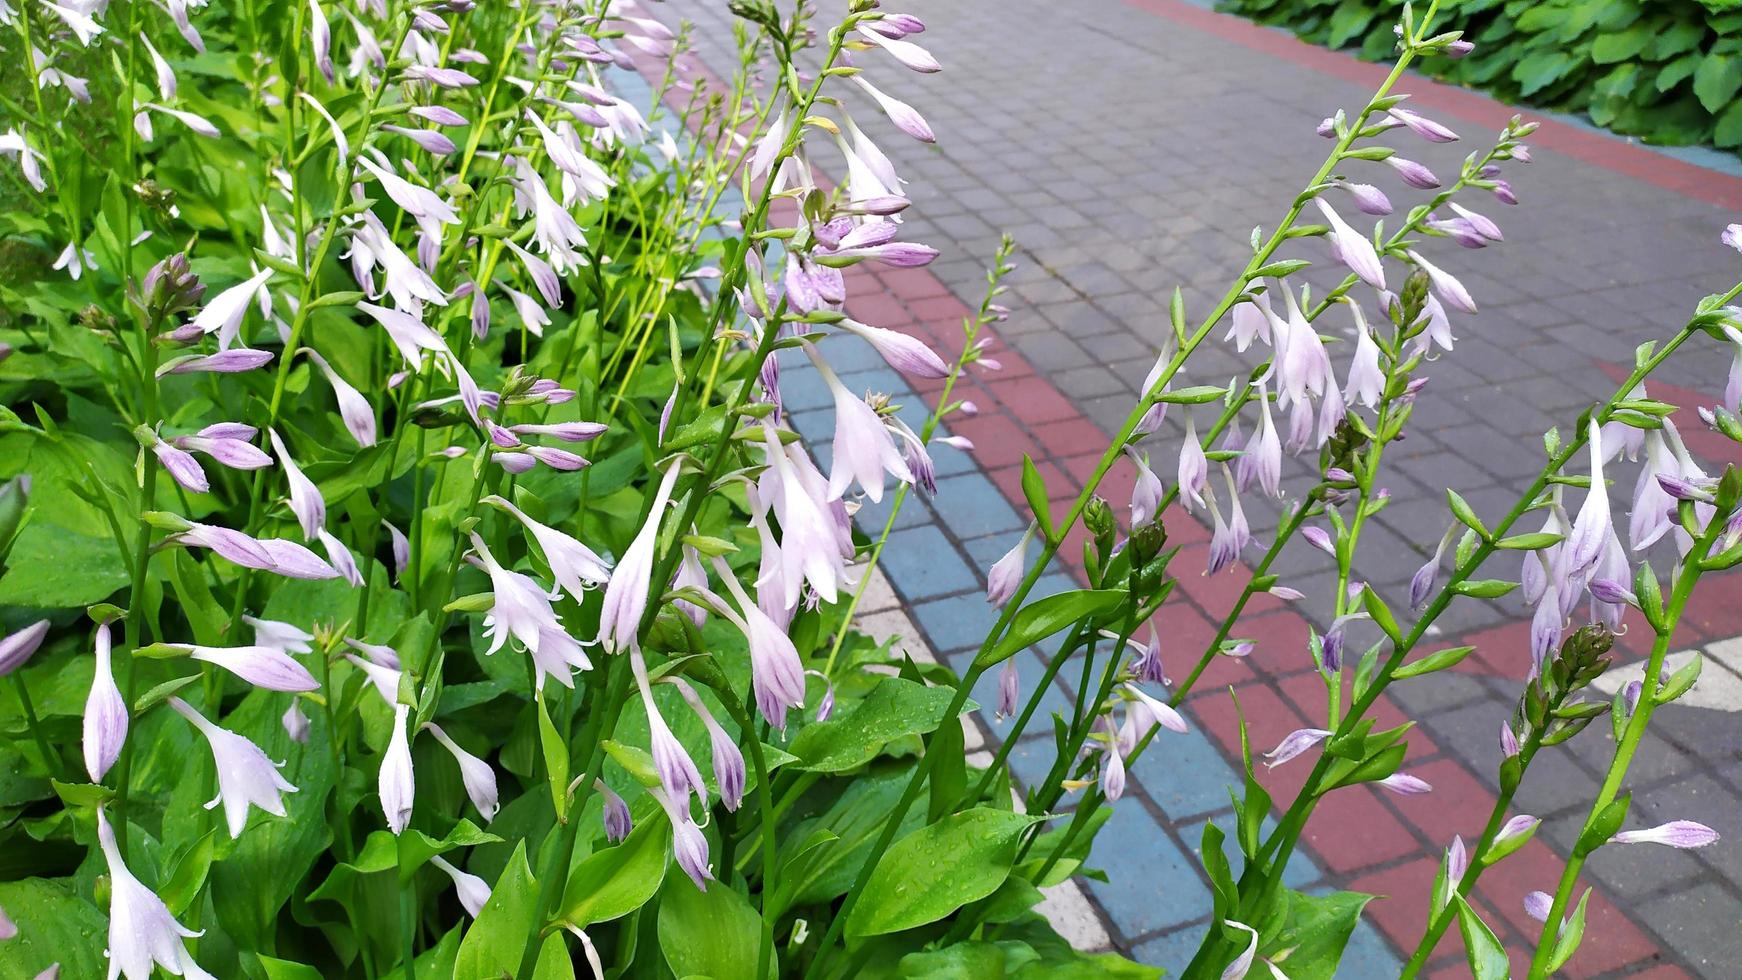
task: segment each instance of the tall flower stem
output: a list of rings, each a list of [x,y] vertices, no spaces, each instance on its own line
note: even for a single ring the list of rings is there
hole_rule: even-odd
[[[1657,706],[1664,660],[1690,596],[1705,570],[1702,559],[1708,554],[1714,541],[1724,532],[1725,522],[1714,516],[1706,529],[1694,542],[1678,568],[1670,596],[1654,626],[1655,638],[1644,672],[1639,700],[1623,731],[1600,788],[1589,809],[1579,837],[1564,868],[1537,942],[1528,973],[1529,980],[1539,980],[1549,974],[1558,943],[1559,931],[1583,867],[1590,853],[1606,841],[1592,839],[1594,826],[1616,798]],[[1593,486],[1592,492],[1604,492],[1600,486]]]

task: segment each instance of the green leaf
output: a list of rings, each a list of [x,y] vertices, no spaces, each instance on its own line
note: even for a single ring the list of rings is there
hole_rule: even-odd
[[[1709,53],[1695,70],[1693,89],[1696,96],[1709,113],[1718,114],[1730,107],[1731,100],[1742,87],[1742,58],[1731,54]]]
[[[1221,400],[1228,395],[1227,389],[1218,386],[1202,385],[1183,388],[1164,392],[1157,398],[1157,402],[1173,404],[1205,404]]]
[[[537,885],[526,859],[526,844],[524,840],[518,844],[492,890],[489,898],[460,943],[454,970],[454,980],[490,980],[515,974],[519,968],[522,950],[537,920]]]
[[[1527,97],[1560,80],[1574,65],[1574,58],[1563,50],[1550,49],[1535,52],[1520,60],[1511,73],[1512,79],[1521,85],[1520,94]]]
[[[1497,548],[1513,550],[1538,550],[1549,547],[1561,541],[1564,536],[1559,534],[1548,532],[1532,532],[1505,537],[1495,543]]]
[[[1177,284],[1170,299],[1170,321],[1176,341],[1183,346],[1188,336],[1188,329],[1186,324],[1184,300],[1181,288]]]
[[[1676,671],[1653,695],[1653,700],[1660,705],[1672,702],[1687,692],[1694,684],[1700,675],[1704,658],[1696,651],[1688,662]]]
[[[883,677],[859,705],[842,716],[806,726],[794,738],[788,749],[800,759],[791,768],[806,771],[833,773],[852,769],[872,760],[888,743],[904,736],[930,732],[943,723],[954,692],[945,687],[931,687],[905,678]]]
[[[1585,931],[1587,904],[1592,890],[1588,887],[1581,896],[1573,914],[1560,928],[1547,968],[1547,973],[1552,974],[1557,971],[1569,961],[1580,945]]]
[[[854,778],[823,815],[800,824],[781,846],[779,884],[764,913],[777,920],[789,906],[828,902],[844,894],[852,884],[887,816],[905,789],[910,772],[898,769]],[[925,824],[925,814],[917,807],[910,807],[897,833],[905,834]]]
[[[11,605],[43,609],[76,608],[103,600],[129,583],[130,575],[114,542],[109,537],[93,537],[38,520],[33,520],[18,533],[7,559],[8,570],[0,580],[0,606]]]
[[[1341,891],[1318,897],[1285,889],[1283,893],[1282,927],[1275,937],[1266,939],[1264,949],[1272,953],[1285,949],[1292,950],[1283,963],[1290,980],[1331,980],[1336,975],[1337,967],[1362,911],[1373,896],[1355,892]]]
[[[1468,656],[1476,648],[1473,646],[1459,646],[1438,651],[1400,666],[1393,674],[1393,679],[1401,679],[1428,674],[1454,666]]]
[[[712,883],[704,893],[685,875],[670,876],[661,892],[657,922],[658,945],[675,977],[707,977],[711,980],[755,980],[763,927],[762,919],[746,898],[722,883]],[[778,967],[771,956],[768,977],[777,976]]]
[[[1481,917],[1462,895],[1455,897],[1460,929],[1466,949],[1468,963],[1476,980],[1509,980],[1509,962],[1505,949]]]
[[[1017,612],[1008,631],[998,643],[976,660],[976,665],[982,668],[996,665],[1023,649],[1036,643],[1083,619],[1092,619],[1112,612],[1127,596],[1124,590],[1102,590],[1073,590],[1045,597],[1027,605]]]
[[[1491,537],[1491,534],[1465,499],[1454,490],[1448,488],[1446,492],[1450,508],[1456,518],[1485,540]]]
[[[920,926],[939,920],[965,904],[993,894],[1009,874],[1021,833],[1041,818],[981,806],[955,814],[931,826],[923,827],[898,841],[881,857],[845,927],[849,937],[875,936]]]
[[[1592,60],[1598,64],[1613,64],[1626,61],[1638,55],[1654,37],[1653,33],[1643,25],[1637,24],[1622,32],[1600,35],[1591,46]]]
[[[267,980],[322,980],[323,974],[316,968],[303,964],[258,954],[255,955],[261,969]]]
[[[563,935],[560,931],[548,935],[544,940],[534,967],[531,980],[575,980],[574,964]]]
[[[1714,131],[1713,140],[1719,147],[1732,148],[1742,145],[1742,100],[1730,106],[1718,119]]]
[[[664,816],[640,820],[627,838],[619,844],[596,851],[577,865],[567,881],[560,918],[564,923],[583,928],[594,923],[616,919],[641,907],[657,893],[666,876],[670,862],[671,826]]]
[[[0,946],[0,980],[30,980],[56,963],[61,964],[61,976],[70,978],[106,976],[107,917],[100,910],[75,892],[73,879],[28,878],[20,881],[0,882],[0,906],[18,927],[18,935]],[[26,846],[16,842],[9,846]]]
[[[1308,267],[1311,263],[1305,260],[1291,259],[1270,263],[1253,272],[1248,281],[1266,278],[1283,278]]]
[[[1026,500],[1047,541],[1054,541],[1055,535],[1054,527],[1050,512],[1045,481],[1038,472],[1031,457],[1024,453],[1021,477],[1021,486]]]
[[[558,822],[565,822],[568,810],[569,755],[566,741],[551,721],[542,692],[535,697],[540,746],[553,804]]]
[[[1402,634],[1393,615],[1385,603],[1369,585],[1363,589],[1362,598],[1363,605],[1368,614],[1394,644],[1402,643]]]

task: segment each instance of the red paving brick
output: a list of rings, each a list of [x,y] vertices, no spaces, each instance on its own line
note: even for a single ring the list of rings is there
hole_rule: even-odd
[[[1380,800],[1372,788],[1363,785],[1339,788],[1329,792],[1316,804],[1303,836],[1326,869],[1338,874],[1346,874],[1418,853],[1422,848],[1415,836]],[[1299,758],[1288,765],[1312,765],[1317,753]]]

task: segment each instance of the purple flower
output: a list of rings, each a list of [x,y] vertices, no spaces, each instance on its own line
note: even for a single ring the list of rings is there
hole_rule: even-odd
[[[1451,308],[1469,314],[1477,314],[1477,307],[1469,292],[1457,279],[1426,260],[1415,251],[1409,250],[1406,255],[1428,275],[1433,292],[1442,303]]]
[[[884,93],[873,85],[860,74],[849,76],[851,81],[872,97],[894,125],[912,138],[927,143],[935,143],[935,135],[922,116],[909,105]]]
[[[1208,461],[1196,432],[1194,419],[1188,412],[1186,434],[1179,457],[1177,469],[1177,484],[1183,506],[1190,512],[1204,506],[1203,491],[1207,485],[1209,468]]]
[[[357,389],[339,375],[319,352],[304,347],[303,351],[320,369],[332,388],[337,401],[341,418],[346,428],[361,448],[375,445],[377,440],[376,420],[373,407]]]
[[[1380,258],[1370,239],[1361,234],[1348,224],[1320,197],[1314,201],[1331,227],[1330,240],[1341,261],[1364,282],[1377,289],[1385,289],[1384,271]]]
[[[95,639],[95,663],[91,687],[84,708],[82,735],[82,749],[87,772],[93,782],[100,783],[119,756],[129,730],[129,710],[114,679],[111,660],[111,641],[109,625],[104,623],[98,626]]]
[[[1336,557],[1336,547],[1327,531],[1323,528],[1316,525],[1309,525],[1301,529],[1301,535],[1309,544],[1331,556]]]
[[[1718,832],[1709,827],[1693,821],[1675,820],[1649,829],[1618,832],[1610,839],[1610,843],[1656,843],[1680,849],[1691,849],[1707,846],[1719,840]]]
[[[264,288],[274,271],[269,267],[250,278],[218,294],[192,320],[190,325],[207,334],[216,334],[219,351],[227,351],[235,340],[249,305]]]
[[[1268,395],[1261,380],[1257,400],[1260,406],[1261,423],[1244,447],[1244,451],[1237,464],[1238,484],[1242,491],[1256,481],[1266,495],[1279,500],[1283,492],[1280,485],[1282,457],[1282,447],[1273,419]]]
[[[381,525],[389,531],[392,556],[394,563],[394,573],[396,582],[402,577],[409,563],[410,555],[410,543],[406,535],[390,522],[383,520]]]
[[[189,453],[165,441],[154,438],[151,448],[153,453],[179,485],[191,492],[204,493],[209,491],[209,481],[197,460]]]
[[[307,744],[310,730],[310,720],[302,710],[300,701],[293,699],[288,707],[281,717],[281,724],[287,735],[291,740],[300,744]]]
[[[1232,473],[1223,465],[1223,473],[1227,482],[1230,504],[1230,516],[1224,520],[1213,493],[1204,497],[1213,519],[1213,533],[1207,560],[1206,574],[1213,575],[1230,566],[1252,539],[1249,527]]]
[[[1562,556],[1563,580],[1591,568],[1597,562],[1607,537],[1612,533],[1611,512],[1604,479],[1601,428],[1593,418],[1588,425],[1591,470],[1591,485],[1564,545]]]
[[[1466,56],[1475,49],[1474,42],[1460,39],[1448,42],[1442,50],[1442,54],[1449,58],[1458,59]]]
[[[1308,728],[1294,731],[1289,734],[1271,751],[1264,753],[1267,767],[1274,768],[1295,758],[1314,747],[1333,734],[1330,730]]]
[[[237,348],[210,355],[191,355],[170,359],[157,369],[156,375],[160,378],[170,375],[192,373],[239,373],[257,369],[272,361],[274,356],[271,352],[242,348]]]
[[[1553,897],[1544,891],[1531,891],[1525,897],[1523,901],[1524,910],[1529,917],[1540,922],[1546,922],[1553,906]]]
[[[1408,773],[1399,772],[1378,781],[1380,786],[1398,795],[1418,795],[1432,792],[1432,786],[1424,780]]]
[[[457,896],[468,915],[475,919],[479,915],[491,895],[491,886],[479,876],[461,870],[439,855],[431,855],[430,862],[449,876],[455,887]]]
[[[610,564],[573,537],[535,520],[502,497],[493,495],[482,501],[508,512],[521,522],[533,536],[544,554],[556,582],[578,602],[584,601],[584,590],[604,585],[610,581]]]
[[[687,704],[702,722],[709,733],[713,772],[721,799],[729,811],[736,812],[742,801],[746,780],[746,766],[742,753],[733,737],[718,723],[692,686],[681,677],[671,676],[661,680],[675,686]]]
[[[445,156],[456,152],[457,147],[453,140],[438,130],[415,128],[390,124],[381,126],[383,130],[401,135],[411,140],[423,150],[435,156]]]
[[[1350,193],[1359,210],[1369,215],[1382,216],[1391,214],[1394,209],[1387,196],[1375,185],[1346,181],[1341,181],[1336,185]]]
[[[817,366],[832,394],[836,410],[835,432],[833,442],[834,463],[829,476],[828,492],[830,500],[840,500],[853,483],[857,482],[871,501],[880,502],[884,493],[886,473],[905,483],[913,483],[915,479],[902,454],[876,411],[862,399],[848,391],[812,346],[806,345],[805,350]]]
[[[323,527],[317,530],[317,537],[326,553],[330,564],[339,575],[355,588],[361,588],[364,584],[364,579],[353,555],[341,541]]]
[[[998,695],[995,711],[995,718],[1000,721],[1017,713],[1020,700],[1020,677],[1014,657],[1004,661],[998,677]]]
[[[1261,292],[1247,295],[1232,308],[1230,328],[1223,340],[1235,342],[1237,351],[1244,353],[1255,338],[1267,344],[1272,343],[1270,299],[1268,293]]]
[[[750,654],[753,690],[759,711],[771,725],[784,731],[788,709],[803,706],[806,689],[803,665],[796,648],[787,631],[750,599],[722,559],[714,558],[716,571],[741,608],[742,613],[734,612],[730,604],[720,602],[720,610],[745,634]]]
[[[1140,453],[1131,444],[1123,447],[1137,471],[1131,498],[1131,523],[1134,528],[1148,523],[1156,518],[1164,495],[1162,484],[1149,465],[1147,455]]]
[[[1498,831],[1495,838],[1496,843],[1512,840],[1521,837],[1526,837],[1533,833],[1540,823],[1540,819],[1528,814],[1519,814],[1510,818]]]
[[[1126,771],[1123,759],[1120,754],[1117,737],[1109,737],[1103,748],[1099,781],[1102,794],[1108,802],[1115,802],[1121,798],[1126,787]]]
[[[1349,307],[1354,316],[1357,329],[1356,347],[1343,391],[1344,397],[1350,402],[1375,407],[1383,393],[1386,377],[1380,366],[1380,350],[1372,336],[1364,315],[1359,306],[1351,301]]]
[[[202,453],[228,468],[246,470],[266,468],[272,465],[272,457],[251,443],[258,431],[253,427],[238,423],[217,423],[206,427],[191,435],[173,437],[169,442],[180,449]]]
[[[1455,524],[1444,533],[1433,555],[1412,577],[1409,589],[1409,601],[1411,609],[1418,611],[1426,604],[1432,592],[1444,551],[1456,534],[1457,528]]]
[[[674,859],[699,890],[706,890],[706,881],[714,879],[708,865],[709,856],[707,840],[691,818],[687,808],[687,801],[675,801],[657,787],[651,787],[648,791],[664,809],[672,827]]]
[[[1458,135],[1444,125],[1398,106],[1387,111],[1390,119],[1407,127],[1419,136],[1431,142],[1444,143],[1458,140]]]
[[[991,566],[988,572],[987,601],[996,608],[1002,608],[1015,594],[1026,574],[1026,563],[1029,544],[1037,529],[1037,525],[1031,522],[1015,545]]]
[[[409,109],[410,114],[443,126],[463,126],[468,124],[468,120],[452,109],[441,105],[414,106]]]
[[[1184,734],[1190,730],[1183,716],[1168,703],[1150,695],[1132,683],[1126,683],[1123,687],[1124,694],[1129,701],[1129,710],[1136,711],[1143,719],[1134,725],[1134,735],[1139,739],[1152,727],[1157,725],[1175,733]]]
[[[464,790],[487,824],[499,810],[499,800],[497,780],[494,772],[488,762],[464,749],[454,742],[440,726],[430,721],[423,726],[455,760],[460,768]]]
[[[598,641],[609,653],[638,647],[638,632],[646,607],[659,525],[675,486],[682,460],[673,460],[667,467],[653,501],[646,522],[620,558],[605,589]]]
[[[286,781],[279,773],[280,763],[273,763],[262,750],[250,740],[213,724],[180,698],[169,697],[168,705],[195,726],[205,737],[213,754],[219,785],[219,798],[223,805],[228,827],[233,839],[238,838],[246,824],[250,807],[257,807],[268,813],[281,817],[287,815],[281,793],[297,792],[297,788]]]
[[[326,514],[324,499],[315,484],[307,478],[291,457],[276,431],[269,430],[268,436],[281,465],[285,471],[289,490],[289,506],[296,517],[306,538],[314,538],[324,523]]]
[[[941,70],[941,65],[926,49],[914,43],[894,38],[868,24],[861,23],[857,29],[859,34],[881,48],[903,65],[914,71],[924,73],[933,73]]]
[[[47,634],[51,625],[49,619],[43,619],[0,639],[0,677],[9,675],[24,665],[39,648]]]
[[[164,645],[187,653],[192,659],[216,665],[234,674],[253,686],[265,690],[292,693],[319,690],[319,684],[308,670],[280,647],[262,645],[226,648],[176,643]]]
[[[1434,189],[1441,186],[1439,179],[1424,164],[1394,155],[1386,158],[1384,162],[1391,167],[1406,184],[1417,189]]]
[[[1486,239],[1497,242],[1503,241],[1504,237],[1498,225],[1490,219],[1453,201],[1448,203],[1448,207],[1461,217],[1477,234]]]
[[[631,812],[623,799],[601,780],[594,779],[594,787],[601,794],[602,804],[602,822],[607,840],[613,843],[619,842],[627,837],[633,829],[633,820]]]
[[[103,808],[98,806],[96,812],[99,846],[104,856],[110,880],[108,955],[111,979],[124,975],[129,980],[149,980],[156,966],[161,965],[168,974],[190,980],[216,980],[212,975],[200,967],[183,940],[203,934],[182,927],[174,918],[163,901],[135,877],[126,866]]]
[[[414,808],[415,794],[413,762],[408,735],[408,715],[411,707],[404,703],[395,703],[392,735],[382,758],[378,775],[378,795],[388,827],[396,836],[402,833],[408,825]]]
[[[607,430],[607,426],[601,423],[581,421],[544,424],[532,424],[526,423],[510,426],[509,430],[520,436],[545,436],[572,443],[588,441],[596,438]]]
[[[938,354],[922,341],[899,331],[865,325],[849,318],[839,321],[835,326],[853,333],[868,342],[889,365],[904,374],[930,379],[941,379],[949,377],[950,369]]]

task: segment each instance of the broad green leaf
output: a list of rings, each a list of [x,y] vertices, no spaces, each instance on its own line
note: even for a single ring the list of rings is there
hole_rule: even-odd
[[[257,954],[256,959],[267,980],[323,980],[323,974],[317,969],[309,965]]]
[[[461,941],[454,968],[453,980],[496,980],[501,977],[514,975],[519,969],[522,951],[537,920],[537,885],[526,859],[526,844],[523,840],[516,848],[505,869],[495,884],[487,901]]]
[[[1374,896],[1354,892],[1342,891],[1320,896],[1310,895],[1286,889],[1283,893],[1283,925],[1275,937],[1267,937],[1262,950],[1268,955],[1286,949],[1292,950],[1284,961],[1287,974],[1292,980],[1331,980],[1336,974],[1338,965],[1363,909]]]
[[[888,815],[903,792],[911,772],[905,768],[852,779],[824,815],[800,824],[780,849],[780,884],[767,913],[776,920],[790,906],[828,902],[847,892]],[[910,807],[898,832],[904,834],[925,825],[925,813],[918,807]],[[817,834],[829,834],[835,839],[819,840]]]
[[[996,942],[976,940],[958,943],[941,949],[911,953],[901,958],[898,965],[899,976],[908,980],[991,980],[1014,976],[1016,971],[1029,964],[1038,962],[1040,957],[1031,947],[1019,942]]]
[[[1549,49],[1534,52],[1520,60],[1511,72],[1511,77],[1521,85],[1520,94],[1527,97],[1560,80],[1575,64],[1573,57],[1563,50]]]
[[[1492,931],[1463,896],[1459,895],[1455,899],[1457,908],[1460,930],[1466,949],[1467,959],[1475,980],[1509,980],[1509,961],[1505,949]]]
[[[976,661],[976,665],[983,668],[998,664],[1021,650],[1038,642],[1081,620],[1102,616],[1114,610],[1126,597],[1127,593],[1121,590],[1073,590],[1041,598],[1025,606],[1017,612],[1006,635]]]
[[[619,844],[596,851],[575,867],[566,884],[560,918],[564,923],[583,928],[594,923],[616,919],[642,906],[659,891],[670,864],[671,825],[663,815],[640,820],[628,837]]]
[[[1591,46],[1592,60],[1598,64],[1613,64],[1626,61],[1638,55],[1653,38],[1652,32],[1643,25],[1636,25],[1626,30],[1616,33],[1600,35]]]
[[[41,609],[74,608],[101,601],[129,583],[130,576],[113,541],[106,537],[93,537],[34,519],[18,533],[7,559],[8,570],[0,579],[0,606],[23,606]]]
[[[76,893],[72,879],[29,879],[0,883],[0,905],[18,928],[18,935],[0,946],[0,980],[29,980],[59,962],[63,978],[101,977],[107,974],[107,962],[102,952],[107,946],[107,919],[104,913]]]
[[[851,937],[875,936],[920,926],[941,919],[965,904],[992,894],[1008,876],[1021,832],[1041,818],[981,806],[956,814],[930,826],[924,827],[896,842],[882,857],[848,919],[846,930]]]
[[[698,890],[686,874],[670,876],[661,892],[657,925],[659,945],[668,966],[677,977],[703,976],[716,980],[755,980],[763,928],[762,919],[746,898],[720,882],[711,883],[705,892]],[[771,955],[768,976],[777,976],[778,968]]]
[[[564,933],[558,931],[549,935],[544,939],[532,973],[532,980],[575,980],[575,972],[574,963],[566,944]]]
[[[1709,53],[1695,70],[1693,89],[1700,102],[1709,113],[1718,114],[1730,107],[1731,100],[1742,87],[1742,56],[1720,53]]]
[[[806,726],[793,740],[788,749],[801,760],[790,767],[799,770],[828,773],[841,772],[871,761],[888,743],[904,736],[930,732],[943,723],[954,692],[945,687],[930,687],[903,677],[883,677],[858,706],[842,716]]]

